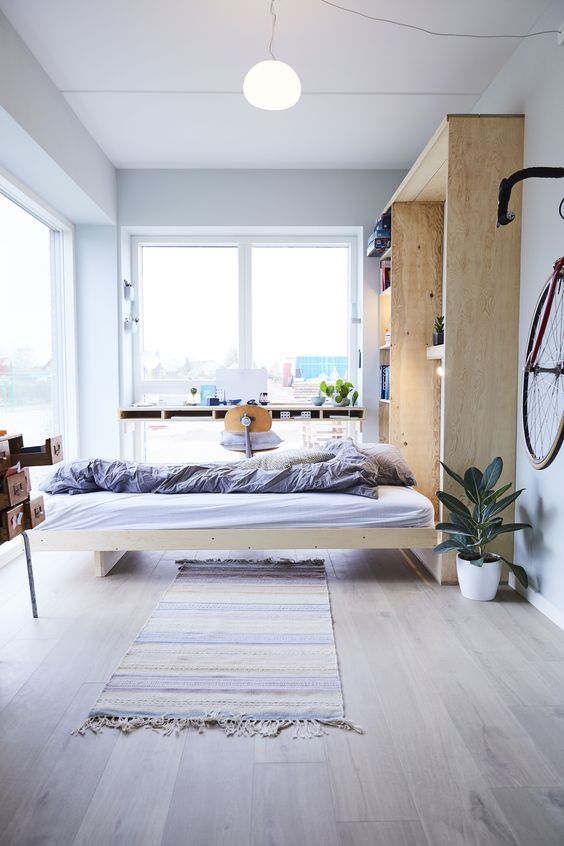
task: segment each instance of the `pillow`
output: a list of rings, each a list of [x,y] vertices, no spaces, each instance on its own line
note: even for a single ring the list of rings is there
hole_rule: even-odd
[[[275,449],[283,440],[272,430],[265,432],[250,432],[251,447],[253,451]],[[221,444],[224,448],[236,451],[245,452],[245,433],[232,433],[224,430],[221,436]]]
[[[379,485],[404,486],[416,486],[416,480],[411,470],[405,461],[398,448],[389,444],[366,443],[358,446],[358,449],[374,463]]]
[[[292,466],[300,464],[313,464],[331,460],[336,456],[332,453],[317,450],[305,449],[279,450],[267,455],[253,457],[244,461],[245,467],[268,470],[275,469],[285,469]]]

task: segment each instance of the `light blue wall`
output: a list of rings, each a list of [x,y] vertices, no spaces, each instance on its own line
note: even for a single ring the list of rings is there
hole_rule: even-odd
[[[564,46],[558,46],[554,34],[524,41],[478,102],[474,110],[478,113],[504,112],[525,114],[525,166],[564,166]],[[526,566],[541,596],[564,612],[564,448],[549,468],[537,472],[528,462],[522,438],[519,403],[517,467],[516,485],[527,489],[518,502],[517,517],[533,522],[534,530],[516,535],[515,560]],[[525,183],[522,222],[521,289],[520,314],[520,363],[524,357],[524,350],[530,322],[539,293],[555,259],[564,254],[564,223],[558,215],[558,205],[564,194],[564,180],[531,180]],[[558,0],[535,26],[536,30],[557,29],[564,18],[564,2]]]

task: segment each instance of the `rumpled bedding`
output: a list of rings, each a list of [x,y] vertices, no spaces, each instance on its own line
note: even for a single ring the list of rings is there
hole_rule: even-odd
[[[331,441],[331,451],[336,456],[329,461],[312,464],[299,464],[284,469],[270,470],[245,467],[246,462],[169,465],[146,464],[117,460],[96,459],[75,461],[59,465],[55,473],[40,485],[40,489],[50,494],[77,494],[103,490],[118,493],[148,493],[171,494],[200,493],[271,493],[342,492],[377,499],[377,466],[350,441]]]

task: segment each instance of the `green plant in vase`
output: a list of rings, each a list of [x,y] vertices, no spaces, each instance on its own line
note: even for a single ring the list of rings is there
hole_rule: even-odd
[[[524,568],[487,549],[496,538],[503,534],[511,533],[531,527],[530,523],[505,523],[500,514],[522,494],[523,488],[504,496],[511,487],[511,482],[495,489],[503,469],[502,457],[495,457],[482,473],[476,466],[466,469],[463,478],[442,462],[443,469],[460,485],[465,495],[467,503],[444,491],[437,491],[437,498],[449,512],[449,521],[436,524],[436,528],[451,536],[436,546],[433,551],[437,553],[452,551],[457,551],[457,571],[461,590],[464,596],[471,599],[493,599],[500,581],[501,571],[501,560],[505,562],[523,587],[528,587],[528,578]]]
[[[198,403],[196,403],[197,387],[193,385],[190,389],[190,393],[192,397],[192,404],[194,405]]]
[[[444,343],[444,315],[438,315],[435,319],[434,323],[433,340],[433,345],[440,345]]]
[[[355,389],[353,384],[349,381],[345,381],[341,379],[337,379],[334,385],[323,380],[320,385],[320,392],[329,398],[335,406],[346,406],[350,405],[355,406],[359,396],[359,392]]]

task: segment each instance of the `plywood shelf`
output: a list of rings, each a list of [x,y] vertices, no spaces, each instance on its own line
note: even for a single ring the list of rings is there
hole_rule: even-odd
[[[445,348],[444,344],[429,346],[426,349],[426,355],[427,359],[440,359],[444,358]]]

